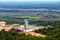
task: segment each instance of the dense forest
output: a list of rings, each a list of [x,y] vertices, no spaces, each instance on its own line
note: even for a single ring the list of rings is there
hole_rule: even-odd
[[[50,26],[47,30],[46,28],[44,29],[40,29],[35,31],[35,32],[40,33],[47,35],[47,40],[60,40],[60,34],[59,30],[60,32],[60,27],[56,27],[50,28]]]
[[[37,30],[35,32],[37,33],[41,33],[48,36],[45,37],[45,38],[33,36],[31,35],[26,35],[23,33],[19,33],[15,31],[12,31],[12,30],[8,32],[4,31],[5,30],[0,31],[0,40],[60,40],[60,34],[59,30],[60,32],[60,27],[51,27],[53,28],[48,27],[46,30],[46,28]]]
[[[11,31],[7,32],[3,30],[1,31],[0,32],[0,40],[44,40],[45,38],[38,37],[30,35],[26,35],[23,33],[18,34],[16,31],[12,31],[11,29]]]
[[[46,35],[46,37],[45,38],[33,36],[31,35],[26,35],[23,33],[19,33],[15,31],[12,31],[12,30],[8,32],[4,31],[5,30],[0,31],[0,40],[60,40],[60,21],[58,20],[54,20],[50,21],[40,21],[30,22],[31,25],[31,23],[34,24],[34,23],[38,26],[42,26],[40,25],[45,26],[47,26],[47,28],[41,29],[35,31],[36,33],[40,33]],[[10,23],[9,20],[8,23]],[[16,23],[14,22],[13,22],[11,23]],[[50,26],[49,27],[49,25],[50,25]]]

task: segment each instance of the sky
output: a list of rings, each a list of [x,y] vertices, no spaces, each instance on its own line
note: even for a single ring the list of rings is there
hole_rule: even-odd
[[[60,1],[60,0],[0,0],[1,1]]]

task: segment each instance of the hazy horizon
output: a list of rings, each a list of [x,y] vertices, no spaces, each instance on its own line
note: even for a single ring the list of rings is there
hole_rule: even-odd
[[[41,9],[39,8],[43,9],[41,8],[53,9],[60,9],[60,0],[0,0],[0,8],[11,8],[24,9],[31,9],[35,8],[36,9]]]
[[[0,2],[15,2],[13,1],[18,2],[32,2],[36,1],[43,2],[59,2],[60,0],[0,0]]]

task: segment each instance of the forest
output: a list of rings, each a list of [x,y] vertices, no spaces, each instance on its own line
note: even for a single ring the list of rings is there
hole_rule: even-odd
[[[37,26],[43,25],[41,26],[47,26],[48,28],[41,29],[37,30],[35,30],[36,33],[40,33],[46,35],[46,37],[45,38],[41,37],[38,37],[30,35],[24,35],[26,34],[19,32],[21,33],[19,33],[15,31],[10,30],[9,32],[3,31],[5,30],[0,31],[0,40],[60,40],[60,21],[56,20],[54,21],[43,21],[31,22],[32,24],[36,23]],[[48,26],[49,24],[50,26],[51,27]]]
[[[59,30],[60,32],[60,27],[54,27],[54,28],[42,29],[36,31],[34,32],[41,33],[47,35],[45,38],[33,36],[31,35],[26,35],[23,33],[18,34],[16,31],[12,31],[12,30],[8,32],[4,31],[5,30],[0,31],[0,40],[60,40],[60,34]]]
[[[43,34],[47,36],[45,38],[41,37],[38,37],[30,35],[24,35],[26,34],[19,32],[21,33],[19,33],[15,31],[10,30],[9,32],[3,31],[5,30],[0,31],[0,40],[60,40],[60,19],[59,20],[60,17],[59,15],[59,18],[53,19],[55,18],[49,19],[44,19],[43,17],[44,20],[39,19],[41,16],[26,16],[29,17],[29,21],[28,19],[29,23],[29,25],[31,25],[42,26],[47,27],[47,28],[36,30],[34,31],[37,33]],[[17,21],[15,20],[11,21],[10,18],[20,18],[21,17],[22,18],[27,17],[25,16],[5,16],[1,18],[0,16],[0,21],[4,21],[8,24],[6,25],[14,24],[18,24],[23,25],[25,23],[20,21],[22,20]]]

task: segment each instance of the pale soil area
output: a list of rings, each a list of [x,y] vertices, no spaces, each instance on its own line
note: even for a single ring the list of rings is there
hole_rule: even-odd
[[[43,37],[43,38],[47,36],[39,33],[31,32],[21,32],[24,33],[27,35],[30,35],[38,37]],[[19,34],[20,34],[20,33],[19,32]]]

